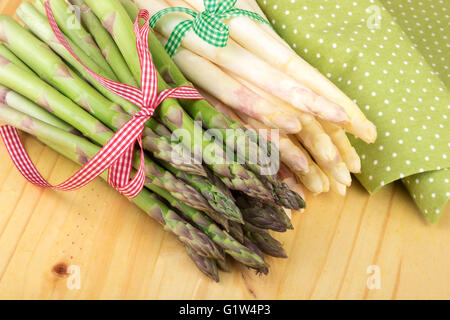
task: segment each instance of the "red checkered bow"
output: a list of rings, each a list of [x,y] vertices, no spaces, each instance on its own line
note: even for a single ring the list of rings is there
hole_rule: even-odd
[[[140,107],[140,111],[118,131],[98,153],[82,168],[70,178],[57,186],[52,186],[39,174],[25,150],[16,129],[10,126],[0,126],[0,133],[13,162],[25,178],[37,186],[66,191],[78,189],[92,181],[108,168],[108,182],[121,193],[130,198],[136,197],[141,191],[145,182],[145,163],[142,145],[142,134],[146,121],[151,118],[157,106],[164,100],[168,98],[202,99],[201,95],[194,88],[184,86],[163,91],[158,94],[157,73],[148,48],[149,21],[150,17],[148,10],[141,10],[134,24],[134,29],[136,36],[136,44],[142,70],[141,83],[141,89],[107,79],[100,76],[92,71],[83,64],[75,54],[58,27],[48,1],[45,5],[48,19],[55,34],[60,42],[83,66],[92,76],[104,86],[116,94]],[[141,148],[141,156],[139,168],[135,176],[131,179],[132,160],[134,147],[136,140]],[[139,22],[140,18],[145,19],[145,23],[141,29]]]

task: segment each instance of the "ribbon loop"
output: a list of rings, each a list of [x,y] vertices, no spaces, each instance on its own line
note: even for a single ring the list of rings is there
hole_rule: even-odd
[[[204,4],[205,10],[200,13],[185,7],[172,7],[163,9],[154,14],[149,21],[150,27],[153,28],[161,17],[168,13],[172,13],[176,12],[189,14],[194,19],[181,21],[173,30],[165,46],[166,50],[170,56],[174,55],[180,46],[187,31],[192,30],[202,39],[213,46],[220,47],[226,47],[229,39],[229,28],[222,20],[238,16],[245,16],[259,22],[265,23],[270,25],[270,23],[263,18],[257,13],[241,9],[234,8],[237,0],[223,0],[219,2],[219,0],[204,0]]]
[[[60,30],[56,22],[48,0],[45,4],[48,20],[58,40],[81,65],[98,81],[109,90],[140,107],[140,111],[135,114],[107,143],[91,160],[69,179],[56,186],[50,185],[38,172],[25,150],[16,129],[10,126],[0,126],[0,134],[15,165],[26,179],[37,186],[66,191],[78,189],[92,181],[103,172],[108,169],[108,182],[121,193],[130,198],[135,198],[141,191],[146,181],[145,162],[145,156],[142,143],[142,134],[146,121],[152,117],[157,106],[168,98],[203,99],[195,88],[185,86],[163,91],[158,94],[157,72],[151,57],[148,44],[149,24],[150,16],[148,10],[141,10],[134,24],[134,29],[136,36],[136,45],[142,70],[141,83],[141,89],[104,78],[87,68],[76,55]],[[131,180],[135,142],[140,146],[140,163],[136,174]],[[146,21],[141,28],[139,21],[142,17]]]

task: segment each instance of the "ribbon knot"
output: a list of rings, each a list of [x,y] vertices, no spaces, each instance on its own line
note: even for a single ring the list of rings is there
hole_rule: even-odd
[[[136,197],[144,187],[146,174],[145,169],[145,157],[142,145],[142,134],[146,121],[152,117],[156,108],[167,98],[184,99],[203,99],[195,88],[184,86],[163,91],[158,94],[157,72],[150,55],[148,42],[149,26],[149,11],[141,10],[134,24],[134,31],[136,35],[136,45],[142,70],[141,81],[141,89],[104,78],[87,68],[76,55],[59,29],[48,1],[45,4],[47,16],[52,29],[59,41],[82,66],[101,84],[116,94],[140,107],[140,111],[135,114],[107,143],[91,160],[69,179],[56,186],[50,185],[39,173],[31,161],[24,148],[16,129],[10,126],[0,127],[0,133],[11,157],[16,166],[26,179],[37,186],[66,191],[78,189],[92,181],[103,172],[108,169],[108,182],[121,193],[130,198]],[[140,145],[140,164],[135,176],[131,179],[134,149],[136,142]],[[139,18],[145,19],[144,25],[140,27]]]
[[[238,16],[245,16],[257,21],[271,25],[266,20],[256,13],[241,9],[234,8],[237,0],[204,0],[205,11],[199,13],[191,9],[183,7],[172,7],[161,10],[151,17],[149,23],[153,29],[158,20],[167,13],[178,12],[189,14],[194,19],[185,20],[179,23],[172,32],[165,46],[166,50],[170,56],[174,55],[180,46],[186,32],[192,29],[199,37],[208,43],[217,47],[226,47],[229,37],[229,28],[222,20]]]
[[[135,114],[134,113],[134,118],[147,118],[144,120],[146,120],[150,119],[153,115],[154,114],[154,110],[153,108],[148,106],[148,107],[143,108],[142,107],[140,111]]]

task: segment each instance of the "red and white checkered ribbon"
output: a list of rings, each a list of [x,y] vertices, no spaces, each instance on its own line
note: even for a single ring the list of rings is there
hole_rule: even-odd
[[[33,164],[25,150],[16,129],[10,126],[0,126],[0,134],[13,161],[18,169],[26,179],[37,186],[66,191],[78,189],[92,181],[108,168],[108,182],[121,193],[130,198],[136,197],[141,191],[145,183],[145,162],[142,144],[142,134],[146,121],[151,118],[157,106],[164,100],[168,98],[203,99],[195,88],[184,86],[163,91],[158,94],[157,89],[157,73],[148,48],[149,20],[150,16],[148,10],[141,10],[134,24],[134,29],[136,36],[136,44],[142,70],[141,85],[140,89],[104,78],[95,73],[85,66],[74,53],[57,25],[48,1],[45,5],[48,19],[56,36],[61,43],[83,66],[93,77],[109,90],[140,107],[140,111],[134,115],[132,119],[126,123],[88,163],[70,178],[57,186],[50,185],[39,173]],[[141,148],[141,156],[139,168],[132,180],[130,176],[133,163],[134,144],[137,140]],[[139,22],[140,17],[146,20],[141,29]]]

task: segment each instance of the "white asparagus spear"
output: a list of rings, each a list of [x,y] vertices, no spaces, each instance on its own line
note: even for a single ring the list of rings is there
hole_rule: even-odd
[[[308,160],[309,172],[305,174],[303,173],[294,171],[294,172],[305,187],[310,191],[316,194],[327,192],[330,190],[330,185],[329,180],[327,176],[321,169],[313,160],[305,149],[301,145],[299,142],[292,138],[293,143],[295,143],[299,149],[301,149],[306,155]]]
[[[338,150],[329,136],[324,130],[318,121],[311,115],[295,110],[292,113],[297,115],[301,122],[303,127],[301,132],[297,133],[297,137],[310,153],[319,165],[325,171],[342,184],[349,186],[351,183],[351,175]],[[236,79],[253,91],[261,96],[265,99],[270,101],[279,106],[285,104],[285,103],[258,88],[246,81],[235,76]],[[287,109],[289,106],[285,106]]]
[[[304,85],[297,82],[282,72],[265,62],[246,50],[230,39],[227,46],[223,48],[219,48],[209,44],[197,36],[192,29],[185,34],[182,43],[184,47],[198,54],[229,70],[238,74],[247,80],[254,83],[261,88],[290,103],[295,107],[305,112],[311,113],[322,118],[335,123],[342,123],[347,122],[349,118],[342,107],[329,101],[323,97],[316,94]],[[165,37],[169,37],[174,28],[181,22],[192,17],[182,13],[169,13],[161,18],[154,28]],[[152,16],[157,12],[168,7],[167,3],[161,0],[136,0],[139,6],[148,10]]]
[[[296,80],[327,99],[343,107],[349,117],[350,121],[342,125],[349,132],[369,143],[373,143],[376,139],[377,135],[376,128],[365,116],[356,104],[329,80],[316,69],[305,61],[292,50],[279,35],[274,32],[269,30],[264,24],[256,23],[250,19],[242,17],[236,17],[229,20],[230,34],[232,38],[248,50],[257,55],[262,59],[278,68]],[[251,10],[258,8],[257,13],[262,13],[258,5],[252,0],[241,0],[237,2],[236,8]],[[201,7],[202,0],[185,0],[188,2]]]
[[[297,178],[293,172],[283,163],[280,163],[280,168],[278,172],[278,176],[282,181],[288,185],[290,189],[297,193],[306,201],[306,198],[304,192],[303,186],[299,183]]]
[[[270,128],[241,112],[232,109],[207,93],[205,93],[200,90],[200,92],[207,101],[217,110],[240,122],[249,129],[259,130],[264,129],[266,131],[259,131],[260,134],[268,133],[264,138],[274,143],[280,152],[281,161],[285,163],[289,167],[299,172],[305,173],[309,170],[307,158],[303,151],[298,148],[290,139],[287,135],[280,132],[278,141],[275,139],[271,140]]]
[[[174,61],[186,77],[197,86],[206,91],[227,105],[256,119],[262,122],[269,127],[281,129],[289,133],[298,133],[301,129],[301,125],[299,120],[292,116],[291,108],[285,109],[281,107],[276,107],[250,90],[228,75],[215,65],[208,60],[184,48],[180,48],[174,56]],[[164,43],[166,40],[157,34],[159,40]]]
[[[344,185],[335,180],[334,178],[328,175],[329,180],[330,184],[330,190],[342,196],[345,196],[347,192],[347,186]]]
[[[193,10],[197,10],[195,8],[191,6],[186,2],[182,0],[166,0],[167,3],[172,7],[185,7]]]
[[[344,130],[339,127],[335,125],[325,121],[319,120],[320,123],[327,134],[328,134],[339,151],[340,154],[347,166],[350,172],[355,173],[361,173],[361,161],[359,156],[355,149],[351,144]]]
[[[294,173],[284,164],[282,162],[280,165],[279,173],[278,171],[278,176],[283,182],[287,184],[290,189],[296,192],[306,201],[306,197],[304,193],[304,188],[298,180]],[[291,218],[292,218],[292,210],[291,210],[284,208],[285,211],[287,215]],[[305,209],[301,209],[297,212],[302,213],[306,210]]]

